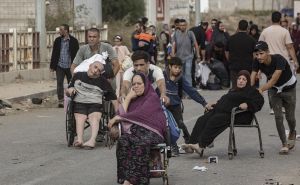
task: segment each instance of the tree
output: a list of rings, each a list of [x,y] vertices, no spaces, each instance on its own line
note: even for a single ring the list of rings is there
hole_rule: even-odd
[[[145,5],[144,0],[113,0],[115,1],[107,0],[102,0],[102,5],[103,19],[104,21],[115,20],[123,20],[127,22],[128,23],[132,23],[136,22],[138,18],[144,16],[145,9]]]

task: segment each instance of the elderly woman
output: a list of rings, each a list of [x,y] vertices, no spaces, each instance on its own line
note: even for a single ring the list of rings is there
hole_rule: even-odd
[[[106,78],[101,75],[104,70],[104,66],[102,60],[97,60],[92,63],[88,65],[88,68],[86,72],[76,72],[72,79],[68,89],[66,90],[66,94],[70,96],[76,93],[76,95],[74,98],[74,113],[76,124],[77,139],[73,144],[75,147],[87,149],[92,149],[95,147],[97,134],[99,129],[99,125],[101,114],[103,110],[102,98],[104,95],[107,100],[111,100],[116,108],[117,106],[117,98],[114,91],[109,83]],[[87,142],[83,143],[84,126],[87,119],[88,119],[91,126],[91,137]]]
[[[122,121],[123,127],[127,128],[122,130],[122,135],[119,139],[117,149],[117,169],[118,183],[125,185],[149,185],[150,169],[149,170],[150,153],[150,146],[159,143],[164,142],[164,137],[166,126],[166,118],[161,107],[160,100],[150,83],[144,75],[140,73],[136,73],[132,79],[132,88],[131,90],[123,102],[120,112],[123,112],[111,119],[109,123],[109,129],[116,123]]]
[[[240,109],[247,110],[253,113],[259,111],[262,107],[264,103],[263,97],[258,90],[250,86],[250,75],[248,71],[243,70],[238,73],[237,86],[236,88],[231,90],[226,94],[222,96],[209,112],[198,118],[198,119],[194,127],[188,144],[183,144],[182,147],[187,153],[193,153],[194,151],[201,154],[203,149],[207,146],[211,144],[217,136],[225,130],[229,125],[231,116],[231,112],[234,107],[239,107]],[[242,122],[251,120],[251,114],[248,112],[244,112],[243,115],[236,119]]]

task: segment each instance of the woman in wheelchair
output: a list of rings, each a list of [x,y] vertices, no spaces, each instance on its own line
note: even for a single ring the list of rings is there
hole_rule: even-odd
[[[187,153],[191,153],[196,152],[201,155],[203,152],[204,148],[211,144],[217,136],[225,130],[229,126],[231,118],[231,112],[234,107],[238,107],[243,110],[247,110],[247,112],[241,113],[244,116],[239,116],[239,122],[248,122],[252,120],[251,114],[256,112],[260,110],[264,103],[263,97],[256,88],[250,86],[250,74],[247,70],[243,70],[238,73],[237,86],[235,89],[231,89],[228,93],[222,96],[213,107],[209,107],[210,111],[209,109],[203,116],[199,117],[192,131],[190,139],[188,144],[183,144],[182,147]]]
[[[111,128],[116,123],[121,121],[122,129],[122,134],[118,141],[116,156],[117,156],[117,177],[118,183],[125,185],[148,185],[150,176],[149,162],[150,160],[150,146],[164,142],[164,135],[166,131],[166,118],[161,106],[160,100],[147,78],[142,73],[136,73],[132,79],[132,88],[126,97],[119,109],[119,114],[110,120],[108,127]]]
[[[90,64],[87,72],[79,72],[75,73],[67,90],[66,89],[66,93],[69,97],[75,95],[74,100],[74,114],[76,122],[76,126],[77,138],[73,145],[76,147],[83,147],[86,149],[94,149],[96,141],[96,137],[98,133],[101,114],[103,112],[102,97],[103,96],[109,100],[113,100],[114,107],[117,107],[117,98],[109,82],[101,75],[104,70],[104,62],[96,61]],[[84,143],[83,138],[84,129],[85,123],[88,118],[91,128],[91,136],[89,140]]]

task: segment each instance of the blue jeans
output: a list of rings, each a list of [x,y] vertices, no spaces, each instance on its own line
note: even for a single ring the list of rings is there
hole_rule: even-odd
[[[192,71],[192,67],[193,57],[189,57],[185,59],[182,59],[183,65],[183,74],[185,78],[189,83],[190,86],[192,86],[192,74],[191,76]]]

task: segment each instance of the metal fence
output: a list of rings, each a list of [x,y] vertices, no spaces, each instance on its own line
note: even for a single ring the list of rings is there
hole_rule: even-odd
[[[40,63],[41,63],[40,59],[39,40],[39,32],[32,32],[31,29],[28,29],[28,32],[17,32],[16,29],[10,29],[10,32],[6,33],[0,33],[0,72],[7,72],[16,70],[20,70],[35,69],[40,68]],[[54,40],[59,36],[58,31],[48,31],[46,37],[47,52],[46,59],[45,63],[50,63],[51,54]],[[86,35],[86,30],[78,30],[70,32],[74,37],[78,39],[80,45],[85,44],[87,40]],[[107,26],[101,29],[101,40],[107,40]]]

